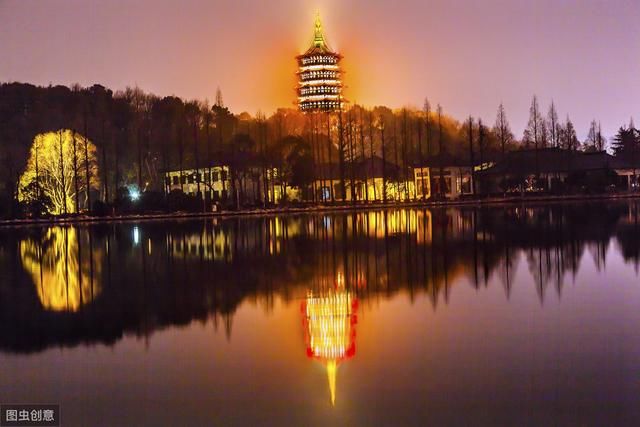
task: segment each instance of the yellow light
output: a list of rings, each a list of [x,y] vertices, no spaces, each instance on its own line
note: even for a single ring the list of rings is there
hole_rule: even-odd
[[[355,352],[355,314],[356,300],[340,284],[340,275],[338,275],[338,285],[339,290],[330,292],[321,296],[315,296],[309,292],[305,302],[305,324],[308,355],[322,362],[326,367],[331,400],[331,404],[335,405],[337,367],[339,362],[353,356]]]
[[[101,292],[101,286],[99,278],[101,277],[103,252],[102,248],[89,248],[89,238],[86,230],[79,231],[75,228],[57,227],[50,227],[43,238],[37,240],[30,238],[23,240],[19,246],[22,265],[32,278],[40,303],[45,310],[56,311],[77,311],[84,305],[94,300]],[[88,255],[92,250],[92,258]]]
[[[327,362],[327,373],[329,386],[331,399],[331,404],[335,407],[336,387],[336,377],[337,365],[334,359]]]
[[[307,65],[300,67],[300,72],[311,71],[320,71],[325,70],[338,71],[339,67],[335,64],[328,64],[324,65],[320,64],[321,65]]]
[[[78,192],[82,193],[86,190],[85,145],[87,152],[89,173],[90,177],[89,184],[91,188],[95,189],[99,188],[98,168],[95,145],[81,135],[68,130],[60,130],[37,135],[30,149],[29,157],[25,171],[20,177],[18,197],[21,202],[35,196],[27,191],[30,185],[37,180],[42,193],[50,198],[53,206],[50,212],[54,214],[71,213],[75,212],[76,184],[76,176],[78,185]]]

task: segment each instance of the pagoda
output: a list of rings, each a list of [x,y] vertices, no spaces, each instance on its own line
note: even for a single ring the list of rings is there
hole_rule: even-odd
[[[342,95],[343,84],[341,80],[342,72],[339,65],[342,56],[330,49],[324,37],[322,26],[318,13],[315,20],[314,38],[311,47],[304,53],[296,57],[298,64],[298,84],[297,89],[299,109],[304,112],[328,112],[339,111],[343,108],[345,101]]]

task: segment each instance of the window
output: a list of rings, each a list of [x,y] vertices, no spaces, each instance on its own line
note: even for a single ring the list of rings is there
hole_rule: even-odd
[[[173,185],[178,185],[179,183],[179,177],[176,175],[177,176],[173,176]]]
[[[330,188],[328,187],[322,187],[321,192],[321,199],[325,201],[330,200],[331,197],[330,192]]]
[[[220,173],[218,171],[214,171],[216,172],[213,172],[213,181],[215,182],[220,180]]]
[[[417,193],[417,196],[422,197],[423,195],[426,197],[430,196],[430,189],[429,187],[430,183],[428,179],[428,175],[427,177],[423,178],[417,180],[417,185],[416,189]]]
[[[471,185],[471,177],[467,175],[461,178],[462,182],[461,183],[461,192],[464,194],[469,194],[472,192]]]
[[[180,178],[181,185],[182,184],[186,184],[186,176],[182,175]]]
[[[188,183],[190,183],[190,184],[195,182],[194,175],[195,174],[189,174],[188,177]]]
[[[210,182],[210,173],[208,172],[207,171],[204,175],[205,179],[205,182]]]

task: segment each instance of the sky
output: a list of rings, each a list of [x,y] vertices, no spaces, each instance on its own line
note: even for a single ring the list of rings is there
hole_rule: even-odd
[[[279,0],[170,0],[92,0],[0,0],[0,82],[17,81],[42,85],[79,83],[84,86],[98,83],[117,91],[134,85],[160,96],[173,95],[188,99],[213,100],[219,86],[226,104],[233,112],[273,112],[276,108],[295,106],[295,55],[304,51],[312,42],[314,13],[319,10],[330,46],[344,55],[346,95],[350,102],[399,108],[405,106],[422,107],[426,96],[432,105],[441,104],[445,112],[461,120],[471,115],[493,125],[499,103],[503,102],[514,133],[519,139],[526,124],[532,96],[536,94],[545,113],[553,99],[562,119],[569,114],[581,138],[585,138],[592,118],[601,121],[604,134],[609,137],[633,116],[640,122],[640,1],[636,0]]]

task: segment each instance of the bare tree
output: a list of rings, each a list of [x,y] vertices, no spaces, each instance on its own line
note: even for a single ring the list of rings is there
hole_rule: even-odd
[[[431,121],[430,123],[431,115],[431,106],[428,98],[425,98],[423,110],[425,115],[425,141],[427,148],[427,157],[431,157]]]
[[[369,125],[369,133],[370,155],[370,176],[372,177],[373,185],[373,200],[376,201],[377,199],[377,192],[375,183],[374,168],[374,157],[375,153],[374,149],[373,118],[373,111],[369,111],[369,119],[368,123]]]
[[[513,142],[514,137],[507,119],[505,110],[503,104],[501,103],[498,108],[496,122],[494,126],[494,133],[498,138],[501,148],[501,159],[504,161],[506,154],[506,147]],[[503,175],[503,189],[506,189],[506,171]]]
[[[601,124],[602,123],[598,122],[597,139],[597,143],[598,151],[602,151],[606,149],[605,148],[606,139],[603,137],[601,129]]]
[[[504,159],[506,153],[506,149],[507,145],[512,143],[513,139],[513,134],[511,131],[509,123],[507,119],[505,109],[502,103],[500,103],[497,113],[496,121],[493,129],[494,133],[498,138],[500,144],[501,152],[501,158]]]
[[[438,127],[438,135],[439,151],[438,155],[439,157],[439,188],[440,197],[443,198],[446,192],[444,187],[445,181],[444,182],[443,157],[443,146],[444,148],[442,121],[442,108],[440,104],[437,105]]]
[[[547,126],[549,134],[550,145],[554,147],[559,147],[559,137],[558,132],[559,124],[558,117],[555,105],[552,100],[547,116]]]
[[[541,115],[537,97],[534,95],[531,103],[529,120],[527,126],[525,130],[525,135],[524,139],[526,143],[533,144],[536,149],[540,146],[542,138],[542,127],[543,119]]]
[[[602,151],[604,148],[604,139],[601,132],[601,127],[599,121],[598,123],[595,119],[591,121],[590,126],[587,137],[585,150],[594,151]]]
[[[568,115],[567,116],[564,126],[562,130],[562,144],[564,148],[571,151],[575,151],[579,149],[579,143],[574,126]]]
[[[473,189],[475,194],[475,187],[474,160],[473,137],[473,128],[474,120],[472,116],[469,116],[467,123],[467,132],[469,148],[469,160],[471,168],[472,180]]]
[[[539,176],[539,166],[538,151],[543,141],[543,125],[544,121],[541,114],[537,98],[534,94],[530,108],[530,115],[527,127],[523,139],[525,143],[529,144],[533,143],[535,151],[535,164],[536,176]]]

